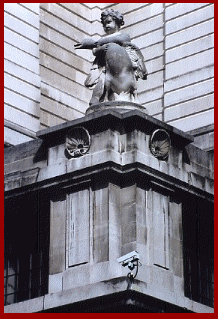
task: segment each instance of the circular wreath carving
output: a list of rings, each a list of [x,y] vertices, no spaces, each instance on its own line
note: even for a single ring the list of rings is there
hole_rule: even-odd
[[[169,134],[164,130],[162,129],[156,129],[151,136],[150,141],[150,150],[153,155],[157,158],[161,160],[165,160],[168,158],[171,145],[171,142]]]
[[[66,141],[65,146],[68,153],[71,157],[78,157],[86,154],[88,151],[90,147],[90,136],[88,132],[85,128],[81,127],[76,127],[69,131],[69,132],[66,137]]]

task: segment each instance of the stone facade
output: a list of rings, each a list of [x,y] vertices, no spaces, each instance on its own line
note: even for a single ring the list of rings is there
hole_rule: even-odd
[[[64,306],[66,312],[78,312],[77,303],[88,301],[101,296],[107,296],[113,305],[113,293],[128,293],[127,269],[122,267],[116,259],[133,250],[139,251],[141,267],[130,289],[137,294],[133,296],[133,303],[137,312],[138,293],[142,296],[144,312],[153,312],[144,309],[152,304],[146,302],[146,295],[154,298],[158,304],[163,302],[177,308],[177,312],[213,312],[213,308],[208,307],[185,296],[184,285],[184,228],[184,214],[183,207],[187,200],[197,197],[199,201],[207,201],[207,208],[213,200],[213,166],[212,155],[198,149],[190,144],[194,140],[191,136],[138,110],[129,110],[122,112],[108,109],[104,111],[95,112],[84,117],[38,132],[37,136],[41,139],[5,150],[5,195],[6,201],[26,193],[41,191],[50,203],[50,234],[48,292],[43,296],[4,307],[6,312],[62,312]],[[75,127],[84,127],[90,134],[90,148],[87,154],[79,157],[71,157],[66,153],[65,136]],[[164,130],[170,135],[171,146],[167,160],[157,159],[151,152],[150,146],[152,133],[157,130]],[[164,312],[168,307],[159,305],[158,312]],[[97,306],[93,300],[91,308]]]
[[[179,312],[213,313],[213,115],[214,107],[213,92],[213,3],[206,3],[83,3],[53,3],[25,4],[5,4],[5,147],[5,170],[5,313],[88,312]],[[139,80],[138,96],[140,105],[120,102],[116,109],[112,102],[88,110],[91,91],[84,87],[84,81],[91,67],[92,53],[75,51],[73,45],[89,35],[98,38],[103,32],[99,19],[101,10],[107,7],[123,12],[125,23],[123,28],[143,53],[148,71],[148,81]],[[141,265],[133,282],[129,281],[127,268],[120,265],[116,259],[134,250],[138,251]]]

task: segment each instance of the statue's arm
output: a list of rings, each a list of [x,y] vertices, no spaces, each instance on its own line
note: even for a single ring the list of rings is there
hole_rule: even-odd
[[[131,42],[130,36],[128,34],[124,33],[113,33],[115,34],[107,35],[99,39],[99,40],[95,42],[96,46],[102,45],[110,43],[116,43],[121,45],[127,42]]]
[[[121,45],[127,42],[131,42],[130,36],[128,34],[124,33],[113,33],[115,34],[108,35],[97,40],[98,41],[91,39],[93,38],[88,38],[84,39],[80,42],[79,43],[74,45],[75,49],[92,49],[105,44],[112,43],[116,43]]]
[[[96,40],[94,40],[91,38],[87,38],[85,39],[84,39],[80,42],[79,43],[74,45],[75,49],[92,49],[96,47]]]

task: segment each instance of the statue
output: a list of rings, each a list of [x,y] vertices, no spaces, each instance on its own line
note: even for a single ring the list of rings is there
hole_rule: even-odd
[[[147,78],[147,71],[144,62],[143,56],[138,47],[131,43],[130,35],[120,32],[120,28],[124,23],[122,14],[112,9],[107,9],[101,13],[101,22],[106,33],[106,35],[96,41],[91,38],[84,39],[79,43],[75,45],[75,49],[92,49],[95,57],[91,70],[84,83],[86,87],[93,89],[93,93],[90,102],[90,106],[94,104],[106,101],[117,101],[126,100],[134,102],[136,97],[137,83],[136,83],[139,78],[146,80]]]

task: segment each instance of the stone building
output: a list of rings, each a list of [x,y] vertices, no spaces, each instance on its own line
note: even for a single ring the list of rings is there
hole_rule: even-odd
[[[167,312],[182,312],[213,313],[213,195],[214,67],[214,5],[210,3],[59,3],[28,3],[14,4],[5,3],[5,95],[5,258],[5,312]],[[91,52],[74,50],[74,44],[89,36],[97,38],[103,34],[99,17],[103,8],[112,8],[123,13],[125,24],[123,28],[143,53],[148,71],[148,80],[138,82],[138,97],[140,104],[146,108],[147,114],[136,109],[116,110],[108,108],[103,111],[87,114],[91,92],[83,84],[90,69],[93,57]],[[136,276],[132,282],[128,276],[128,267],[124,267],[116,260],[133,251],[138,251],[140,265]],[[66,146],[66,139],[76,139],[78,154],[71,154]],[[161,156],[151,147],[162,141],[166,142],[165,156]]]

